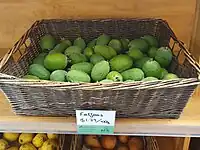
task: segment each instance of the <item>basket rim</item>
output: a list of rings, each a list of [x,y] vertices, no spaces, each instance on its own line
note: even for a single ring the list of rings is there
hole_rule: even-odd
[[[172,88],[176,88],[190,86],[200,85],[200,81],[195,78],[180,78],[172,80],[159,80],[144,82],[140,81],[128,82],[118,82],[102,83],[98,82],[94,83],[80,83],[62,82],[43,80],[38,80],[20,79],[22,78],[14,79],[7,79],[3,78],[5,79],[0,79],[0,84],[14,85],[23,87],[24,88],[28,87],[31,88],[36,88],[36,87],[52,89],[53,87],[54,91],[56,86],[56,90],[60,90],[61,91],[70,88],[76,90],[96,91],[109,90],[127,90],[125,89],[132,90],[146,90],[153,89]]]
[[[127,17],[128,18],[124,17],[113,18],[111,17],[101,17],[99,18],[80,18],[74,19],[76,18],[69,18],[65,19],[59,18],[43,19],[36,20],[35,22],[50,21],[115,21],[122,20],[126,21],[128,20],[132,21],[136,20],[149,21],[155,20],[156,21],[162,21],[167,22],[166,19],[151,17],[129,17],[131,18]]]

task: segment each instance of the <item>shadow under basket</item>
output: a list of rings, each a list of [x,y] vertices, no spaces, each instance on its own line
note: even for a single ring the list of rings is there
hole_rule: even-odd
[[[134,19],[110,19],[88,20],[46,20],[36,21],[32,26],[5,56],[0,63],[0,87],[7,96],[14,112],[18,115],[45,116],[75,116],[75,110],[85,109],[112,110],[116,110],[117,117],[157,118],[178,118],[194,90],[199,83],[198,77],[200,70],[199,64],[195,60],[188,50],[185,48],[183,43],[178,40],[166,21],[159,19],[153,19],[149,18],[143,19],[136,18]],[[146,82],[118,83],[75,83],[44,81],[36,81],[23,79],[19,78],[27,74],[29,64],[41,51],[39,44],[40,37],[46,34],[52,34],[57,40],[66,39],[73,40],[79,36],[89,41],[104,33],[116,38],[124,38],[133,39],[138,38],[144,35],[152,35],[156,37],[160,46],[167,46],[171,48],[174,54],[172,62],[168,70],[178,75],[181,79],[171,80]]]

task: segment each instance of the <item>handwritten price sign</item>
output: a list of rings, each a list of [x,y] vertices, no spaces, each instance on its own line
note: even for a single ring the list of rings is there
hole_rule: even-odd
[[[114,131],[115,122],[115,118],[116,112],[114,111],[108,111],[90,110],[76,110],[77,129],[77,130],[79,134],[112,134]]]

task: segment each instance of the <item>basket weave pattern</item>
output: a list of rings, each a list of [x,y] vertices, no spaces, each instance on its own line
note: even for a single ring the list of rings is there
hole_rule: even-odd
[[[91,150],[89,149],[84,146],[83,145],[83,136],[80,136],[76,135],[72,137],[71,146],[70,145],[70,150]],[[159,150],[159,147],[157,141],[155,137],[142,137],[144,142],[143,145],[144,143],[144,150]]]
[[[105,20],[46,20],[38,21],[30,28],[7,54],[0,63],[0,86],[8,98],[15,113],[19,115],[50,116],[62,116],[75,115],[75,110],[80,109],[93,109],[116,110],[118,117],[160,118],[178,118],[195,88],[199,84],[198,75],[200,68],[198,64],[179,40],[178,40],[173,32],[168,25],[166,21],[159,19],[118,19],[116,20],[109,19]],[[108,34],[115,38],[125,37],[131,39],[138,38],[147,34],[153,35],[158,39],[161,46],[169,46],[173,49],[174,57],[172,62],[169,68],[170,72],[176,73],[179,77],[188,79],[164,81],[145,82],[123,83],[106,83],[102,84],[98,83],[61,83],[49,81],[33,81],[17,78],[23,76],[27,73],[28,67],[34,58],[38,55],[41,50],[39,44],[40,37],[46,34],[51,34],[59,40],[63,38],[73,40],[77,37],[81,36],[85,39],[90,40],[97,37],[103,33]],[[184,59],[183,63],[179,63],[179,58],[183,56],[180,54],[184,54]],[[16,61],[14,56],[18,54],[21,56]],[[21,46],[25,46],[25,52],[21,51]],[[26,44],[27,40],[31,40],[30,45]]]

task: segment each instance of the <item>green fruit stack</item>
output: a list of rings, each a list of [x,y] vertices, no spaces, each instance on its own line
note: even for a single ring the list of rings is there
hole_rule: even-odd
[[[157,39],[153,36],[149,35],[145,35],[141,38],[135,39],[130,40],[125,38],[117,39],[105,34],[103,34],[87,43],[85,41],[82,37],[78,37],[72,41],[66,39],[58,42],[54,37],[50,35],[46,35],[41,37],[40,41],[41,53],[34,59],[29,67],[28,72],[23,78],[31,80],[48,80],[62,82],[99,82],[103,83],[120,82],[129,82],[142,81],[142,82],[158,80],[169,80],[178,78],[178,76],[168,71],[168,68],[171,63],[173,55],[171,49],[167,47],[159,47],[159,43]]]

